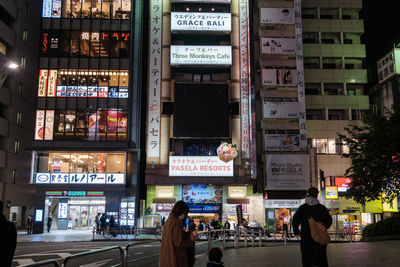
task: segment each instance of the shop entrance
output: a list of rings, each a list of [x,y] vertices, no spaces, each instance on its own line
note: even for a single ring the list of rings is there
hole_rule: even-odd
[[[105,197],[46,197],[45,224],[47,224],[47,218],[51,215],[52,221],[51,230],[64,230],[68,229],[75,230],[85,230],[92,229],[95,225],[95,218],[98,213],[103,214],[105,211]]]

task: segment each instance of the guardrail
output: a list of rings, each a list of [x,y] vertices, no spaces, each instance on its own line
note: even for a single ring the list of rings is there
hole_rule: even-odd
[[[256,242],[259,247],[262,247],[263,241],[273,240],[278,241],[283,241],[285,246],[288,240],[295,241],[299,241],[300,238],[289,232],[270,232],[259,229],[236,228],[235,230],[221,229],[205,231],[198,231],[198,240],[207,240],[208,250],[209,251],[213,243],[219,242],[223,241],[223,247],[226,247],[226,242],[230,241],[234,241],[234,248],[239,248],[239,244],[242,242],[244,247],[248,247],[250,242],[252,247],[256,247]],[[119,251],[119,262],[117,266],[127,267],[130,262],[136,261],[134,259],[129,261],[129,249],[134,246],[148,243],[156,241],[158,239],[140,242],[130,243],[124,247],[118,246],[112,246],[101,249],[84,252],[72,255],[62,259],[56,260],[47,260],[23,266],[25,267],[32,267],[48,265],[53,265],[57,267],[68,267],[68,262],[74,259],[81,258],[86,256],[108,252],[115,250]],[[331,240],[352,242],[360,240],[361,235],[346,231],[328,232],[331,237]],[[148,258],[155,256],[157,255],[152,255]]]

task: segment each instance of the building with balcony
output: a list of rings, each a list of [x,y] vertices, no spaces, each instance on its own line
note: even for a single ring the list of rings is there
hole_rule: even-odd
[[[257,179],[252,179],[252,145],[250,107],[249,30],[248,26],[249,6],[248,1],[234,0],[210,0],[204,1],[184,0],[150,1],[148,87],[146,163],[145,178],[147,189],[147,197],[146,206],[148,213],[145,217],[144,227],[153,227],[160,224],[160,220],[168,215],[175,201],[184,200],[189,204],[191,217],[198,223],[202,221],[207,223],[218,215],[223,220],[237,223],[236,212],[236,205],[242,204],[243,216],[248,220],[263,221],[262,194],[253,194]]]
[[[40,39],[40,59],[39,63],[36,110],[32,160],[32,182],[36,187],[35,204],[35,232],[42,232],[44,223],[51,216],[53,220],[52,229],[92,229],[96,215],[105,213],[109,217],[114,216],[117,224],[123,227],[136,225],[136,219],[139,209],[140,178],[139,173],[140,167],[142,80],[143,7],[140,1],[122,0],[102,1],[44,0],[42,7],[42,19]]]
[[[11,221],[15,223],[17,227],[25,227],[28,216],[33,215],[34,189],[30,182],[31,157],[29,153],[34,125],[34,114],[36,94],[38,57],[40,33],[40,1],[10,0],[1,0],[0,5],[0,132],[0,198],[4,203],[5,208],[4,215]],[[7,67],[12,63],[18,64],[16,68],[12,70]]]

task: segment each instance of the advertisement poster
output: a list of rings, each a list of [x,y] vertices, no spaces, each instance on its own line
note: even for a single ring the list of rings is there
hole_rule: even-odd
[[[187,203],[194,203],[199,204],[197,203],[208,204],[222,204],[222,195],[223,191],[221,185],[216,185],[194,184],[190,184],[188,185],[182,185],[182,200]]]
[[[187,46],[179,45],[181,46],[171,45],[170,50],[170,55],[171,65],[232,65],[232,50],[231,46]]]
[[[283,86],[296,86],[297,84],[297,71],[294,69],[263,69],[262,72],[262,84],[265,86],[274,86],[278,85]]]
[[[205,176],[222,177],[233,176],[233,160],[226,162],[223,161],[217,156],[171,156],[169,158],[169,176]]]
[[[264,54],[295,54],[296,52],[296,39],[290,38],[261,38],[261,53]]]
[[[184,12],[171,12],[171,31],[203,31],[226,32],[231,32],[231,13],[206,13]]]
[[[386,202],[383,200],[382,199],[383,208],[383,212],[398,212],[398,208],[397,197],[396,197],[391,201],[393,202]]]
[[[170,212],[172,210],[174,203],[156,203],[155,206],[156,207],[155,210],[157,212]]]
[[[350,214],[361,214],[362,208],[361,204],[360,204],[356,202],[352,199],[347,199],[344,197],[340,197],[339,200],[339,213],[341,214],[345,213]]]
[[[366,202],[365,205],[365,212],[368,213],[382,213],[383,211],[383,207],[381,198],[378,199]]]
[[[335,177],[335,184],[338,188],[338,192],[346,192],[350,186],[351,181],[352,183],[352,178],[346,177]]]
[[[36,113],[36,120],[35,131],[35,135],[34,139],[37,140],[43,140],[44,136],[45,128],[44,130],[45,124],[45,110],[37,110]]]
[[[236,214],[236,207],[239,205],[228,205],[228,213],[231,214]],[[247,214],[247,204],[240,204],[242,207],[242,212],[243,214]]]
[[[48,81],[48,70],[45,70],[41,69],[39,75],[38,92],[38,96],[40,97],[44,97],[46,96]]]
[[[265,136],[265,150],[268,151],[300,151],[300,135],[298,134],[270,134],[266,133]]]
[[[53,110],[47,110],[46,112],[45,129],[45,133],[44,139],[47,140],[53,140],[54,122],[54,115],[55,111]]]
[[[267,172],[266,183],[268,190],[307,190],[310,185],[310,181],[308,167],[308,156],[304,154],[271,154],[266,156],[266,168]]]
[[[295,23],[294,18],[294,12],[293,8],[261,8],[260,11],[260,22],[263,24],[293,24]]]
[[[59,203],[58,206],[58,218],[61,219],[65,219],[69,216],[67,216],[68,207],[68,203]]]
[[[50,17],[55,18],[61,18],[61,10],[62,0],[53,0],[52,7],[52,16]]]
[[[338,199],[338,190],[337,186],[325,186],[325,198],[328,199]]]
[[[45,18],[51,18],[52,8],[52,0],[43,0],[42,13],[42,17]]]
[[[264,98],[264,102],[263,109],[264,118],[298,118],[298,104],[297,99],[293,98]]]
[[[265,201],[265,208],[297,208],[304,203],[304,200],[292,199],[287,200],[281,199],[268,199],[266,200]]]

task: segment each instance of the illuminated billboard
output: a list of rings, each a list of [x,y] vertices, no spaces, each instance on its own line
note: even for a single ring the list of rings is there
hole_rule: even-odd
[[[219,32],[231,32],[231,13],[206,13],[184,12],[171,12],[171,31],[196,31]]]
[[[232,46],[177,46],[171,45],[170,50],[170,55],[171,65],[232,65]]]

